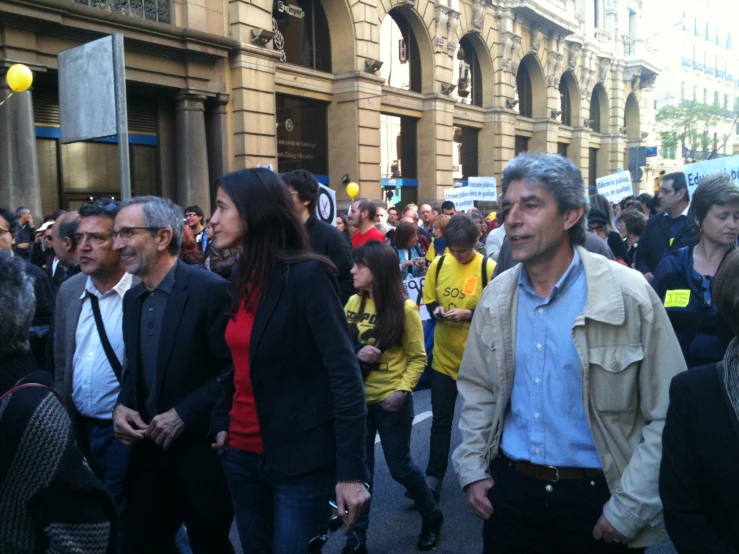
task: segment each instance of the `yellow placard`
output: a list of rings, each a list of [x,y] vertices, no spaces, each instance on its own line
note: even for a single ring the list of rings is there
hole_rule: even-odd
[[[464,294],[471,295],[475,293],[477,286],[478,281],[478,277],[474,276],[470,276],[465,279],[464,285],[462,291]]]
[[[690,290],[682,290],[667,290],[664,303],[665,308],[684,308],[688,306],[690,298]]]

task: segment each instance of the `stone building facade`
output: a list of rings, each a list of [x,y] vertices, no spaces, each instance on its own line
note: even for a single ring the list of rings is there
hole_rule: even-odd
[[[117,193],[116,145],[108,140],[60,145],[58,128],[57,53],[112,33],[124,33],[133,193],[161,194],[185,205],[196,203],[208,208],[217,177],[230,170],[270,163],[278,172],[301,167],[311,170],[347,200],[340,179],[346,175],[359,184],[362,197],[383,198],[383,188],[393,188],[397,203],[443,199],[445,188],[471,176],[499,176],[508,161],[522,150],[558,152],[569,157],[581,168],[589,187],[596,177],[627,168],[629,149],[642,145],[642,114],[657,72],[652,51],[639,35],[641,0],[474,0],[221,0],[0,0],[0,73],[14,63],[26,63],[36,74],[32,92],[14,96],[0,110],[0,204],[29,204],[38,215],[60,207],[73,207],[92,197]],[[0,87],[0,102],[10,92]]]

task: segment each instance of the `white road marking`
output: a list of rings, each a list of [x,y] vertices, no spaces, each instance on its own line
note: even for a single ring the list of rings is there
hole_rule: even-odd
[[[432,417],[432,412],[430,411],[425,411],[415,416],[413,420],[413,425],[414,425],[431,417]],[[375,444],[377,444],[381,441],[378,433],[375,440]]]

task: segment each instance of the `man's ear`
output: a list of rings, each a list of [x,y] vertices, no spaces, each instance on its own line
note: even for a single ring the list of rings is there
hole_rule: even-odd
[[[167,228],[163,228],[158,231],[158,236],[161,238],[157,246],[157,251],[163,251],[167,250],[169,245],[173,238],[173,233],[171,229]]]
[[[564,229],[567,231],[573,227],[581,220],[584,215],[584,208],[582,207],[575,208],[569,209],[565,215],[564,225]]]
[[[66,252],[71,253],[74,251],[74,247],[73,247],[71,239],[68,237],[66,237],[61,240],[64,249]]]

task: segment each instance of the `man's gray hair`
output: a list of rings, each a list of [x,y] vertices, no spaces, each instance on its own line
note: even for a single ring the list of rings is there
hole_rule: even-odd
[[[585,244],[587,215],[589,204],[585,194],[585,187],[581,171],[568,159],[558,154],[546,153],[522,153],[510,162],[503,171],[502,188],[504,197],[510,184],[514,181],[523,180],[528,188],[543,187],[555,197],[558,209],[560,213],[570,209],[584,208],[584,214],[578,223],[569,230],[570,242],[574,245],[581,245]]]
[[[27,274],[23,261],[4,252],[0,252],[0,304],[0,357],[4,357],[15,353],[29,350],[29,332],[34,315],[35,307],[35,297],[32,277]]]
[[[182,216],[182,208],[170,200],[154,196],[138,196],[121,203],[120,210],[129,206],[138,204],[142,205],[144,217],[144,226],[160,229],[170,229],[172,232],[172,239],[169,244],[168,251],[172,256],[178,256],[180,253],[182,242],[184,222]]]

